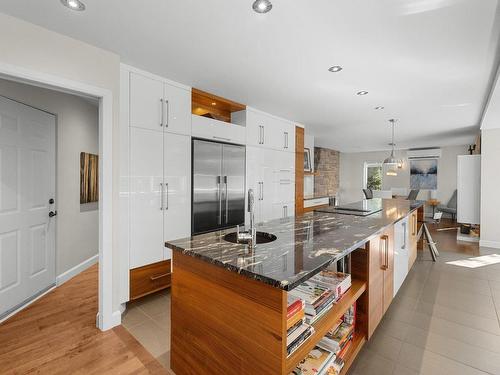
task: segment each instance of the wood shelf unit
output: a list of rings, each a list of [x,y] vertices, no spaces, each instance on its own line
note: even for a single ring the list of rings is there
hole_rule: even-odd
[[[353,337],[351,346],[344,357],[344,365],[339,375],[343,375],[347,374],[352,364],[363,346],[367,342],[365,335],[357,331],[356,331]]]
[[[231,113],[245,110],[246,106],[242,104],[194,88],[192,90],[192,114],[203,116],[213,117],[218,120],[230,123],[231,121]]]
[[[344,314],[363,294],[366,290],[366,282],[359,280],[353,279],[351,287],[339,301],[333,306],[329,312],[312,325],[315,330],[314,334],[299,347],[291,356],[286,359],[286,374],[287,374],[294,370],[298,363],[304,359],[308,354]],[[358,342],[353,342],[352,347],[353,348],[360,345],[359,338],[365,336],[358,330],[354,338],[354,339],[358,338]],[[349,356],[352,349],[350,349],[348,355]]]

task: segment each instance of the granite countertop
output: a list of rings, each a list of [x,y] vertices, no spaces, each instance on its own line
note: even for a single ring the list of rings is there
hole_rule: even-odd
[[[189,238],[166,242],[165,246],[188,255],[199,258],[212,264],[263,282],[284,290],[290,290],[328,266],[361,246],[382,230],[403,218],[425,203],[423,201],[391,200],[383,200],[382,211],[363,217],[323,212],[311,212],[299,217],[274,220],[258,224],[257,230],[274,234],[278,237],[274,242],[256,245],[251,251],[246,244],[236,244],[225,241],[223,237],[228,233],[235,232],[237,228],[193,236]]]

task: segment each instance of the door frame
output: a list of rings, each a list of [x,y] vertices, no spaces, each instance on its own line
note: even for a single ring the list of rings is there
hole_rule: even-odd
[[[99,102],[99,213],[99,254],[98,287],[98,311],[96,319],[96,324],[98,328],[104,331],[121,324],[121,310],[113,311],[113,290],[119,290],[119,285],[113,285],[113,228],[112,224],[113,176],[112,171],[113,101],[112,91],[80,82],[0,62],[0,77],[14,80],[33,85],[58,91],[97,98]]]

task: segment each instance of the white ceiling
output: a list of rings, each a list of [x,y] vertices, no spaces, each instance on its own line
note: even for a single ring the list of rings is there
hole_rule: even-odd
[[[59,0],[1,0],[0,11],[115,52],[127,63],[194,87],[232,99],[273,114],[305,124],[308,132],[315,135],[317,145],[345,151],[359,151],[389,149],[390,131],[387,120],[392,117],[400,119],[396,131],[396,142],[399,148],[438,146],[471,143],[477,130],[492,78],[500,33],[498,3],[494,0],[273,0],[273,11],[262,16],[251,10],[252,0],[85,0],[87,11],[80,13],[71,11],[61,5]],[[326,70],[333,65],[341,65],[345,69],[339,73],[331,73]],[[370,91],[365,97],[354,94],[361,90]],[[375,111],[374,106],[384,106],[385,110]]]

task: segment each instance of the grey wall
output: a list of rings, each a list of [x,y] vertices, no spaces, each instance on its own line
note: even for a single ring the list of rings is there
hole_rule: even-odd
[[[112,280],[113,286],[113,311],[117,312],[120,308],[119,299],[120,287],[125,288],[124,284],[120,286],[120,257],[129,256],[119,251],[118,243],[119,205],[119,122],[120,74],[120,59],[118,55],[29,23],[1,13],[0,14],[0,63],[72,80],[109,90],[113,96],[113,203],[113,262],[112,266],[113,270]]]
[[[388,155],[389,151],[377,151],[375,152],[351,153],[340,153],[340,185],[339,198],[341,203],[347,203],[359,200],[363,198],[362,190],[363,186],[364,162],[382,162]],[[457,163],[456,157],[459,155],[467,154],[467,146],[451,146],[442,148],[442,155],[438,163],[438,182],[437,199],[444,203],[448,201],[456,187]],[[406,150],[397,151],[396,157],[405,159],[405,162],[402,169],[398,169],[398,176],[391,177],[383,174],[383,190],[389,190],[392,188],[409,188],[410,180],[409,164],[406,158],[408,154]],[[418,199],[428,199],[430,195],[429,191],[420,191]]]
[[[481,163],[481,246],[500,248],[500,199],[499,195],[500,189],[500,129],[482,130]]]
[[[96,205],[80,205],[80,152],[98,154],[98,104],[73,95],[58,92],[37,87],[0,79],[0,95],[48,112],[56,115],[57,129],[56,207],[58,212],[56,223],[56,272],[58,276],[98,253],[98,210]]]

